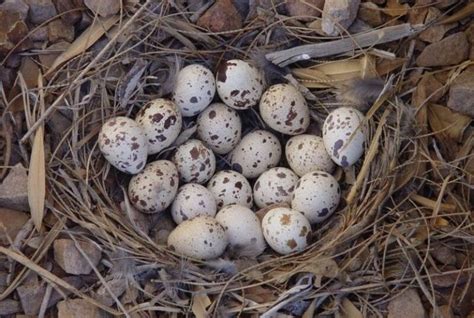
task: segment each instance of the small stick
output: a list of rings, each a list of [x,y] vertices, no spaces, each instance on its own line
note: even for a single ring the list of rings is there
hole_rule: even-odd
[[[408,23],[392,26],[360,34],[356,34],[350,37],[338,40],[328,42],[304,45],[281,51],[266,54],[266,59],[281,67],[300,61],[315,58],[334,55],[383,43],[390,42],[409,36],[421,31],[422,27],[418,25],[413,26]]]

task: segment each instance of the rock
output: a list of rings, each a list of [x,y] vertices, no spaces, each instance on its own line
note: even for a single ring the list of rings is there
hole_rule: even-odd
[[[82,256],[80,251],[76,248],[73,240],[67,239],[57,239],[54,243],[54,258],[58,265],[67,273],[76,275],[89,274],[92,270],[92,268],[88,261]],[[94,266],[98,265],[101,259],[101,250],[98,245],[90,241],[78,241],[78,243],[83,252],[87,255],[90,261]]]
[[[39,53],[39,58],[44,71],[48,70],[53,64],[57,57],[63,52],[70,46],[70,43],[65,41],[61,41],[51,45],[47,48]]]
[[[7,300],[0,301],[0,316],[2,316],[11,315],[22,311],[22,309],[19,301],[14,300],[10,299],[5,299]]]
[[[44,27],[37,28],[31,33],[30,38],[32,41],[39,42],[44,42],[48,40],[48,26],[42,26]]]
[[[28,15],[29,7],[23,0],[5,0],[0,6],[0,11],[7,11],[12,13],[15,12],[19,13],[20,17],[20,19],[24,21]]]
[[[116,14],[120,11],[121,5],[121,0],[103,0],[99,1],[95,0],[84,0],[84,3],[93,13],[103,17],[107,17]]]
[[[445,246],[435,246],[431,252],[432,257],[436,259],[439,262],[444,265],[454,265],[456,262],[456,257],[453,251],[449,247]]]
[[[20,12],[13,12],[4,10],[0,10],[0,55],[6,55],[10,50],[15,49],[20,51],[31,47],[31,42],[27,37],[26,41],[25,38],[29,31],[27,26],[21,16]]]
[[[51,0],[25,0],[30,7],[29,16],[30,21],[34,24],[40,24],[52,18],[57,15],[56,8]]]
[[[80,21],[82,18],[82,13],[80,9],[85,8],[84,4],[82,0],[53,0],[57,10],[60,15],[62,13],[61,18],[66,24],[73,25]]]
[[[7,91],[12,87],[14,80],[16,76],[17,72],[10,68],[6,67],[0,65],[0,82],[4,89]]]
[[[322,15],[321,14],[324,4],[324,0],[308,0],[304,1],[298,0],[286,0],[286,7],[289,16],[298,17],[299,20],[306,21],[310,21],[314,20],[314,17],[318,17]]]
[[[72,25],[64,23],[62,19],[56,19],[48,24],[48,36],[49,42],[54,43],[59,42],[57,41],[63,40],[68,42],[72,42],[74,39],[74,28]]]
[[[13,241],[19,232],[30,218],[29,214],[15,210],[4,208],[0,208],[0,244],[5,245],[9,245],[10,243],[8,237]],[[6,231],[5,233],[4,228]]]
[[[242,18],[237,10],[233,4],[231,0],[219,0],[213,5],[198,19],[197,24],[202,27],[208,29],[212,32],[221,32],[230,31],[242,28]]]
[[[415,289],[408,289],[403,292],[390,301],[388,308],[388,318],[401,318],[399,317],[408,318],[425,318],[425,310],[421,302],[419,295]]]
[[[454,318],[454,316],[453,311],[449,305],[443,305],[436,308],[436,312],[434,312],[432,308],[430,311],[430,317],[443,318]]]
[[[16,290],[21,303],[22,309],[23,307],[23,312],[27,315],[37,315],[39,312],[45,291],[46,291],[46,286],[44,283],[36,282],[31,282],[18,286]]]
[[[426,67],[441,66],[452,65],[457,64],[467,59],[468,57],[470,47],[466,35],[462,31],[457,33],[453,34],[438,42],[428,45],[417,58],[416,62],[418,66]]]
[[[451,24],[438,24],[432,25],[427,29],[419,34],[419,38],[425,42],[434,43],[440,41],[444,36],[446,32],[457,25],[455,22]],[[442,14],[440,10],[434,7],[429,7],[424,23],[427,25],[431,23],[436,19]]]
[[[354,21],[357,15],[360,3],[360,0],[326,0],[324,6],[322,16],[322,29],[327,35],[336,36],[341,33],[345,33],[343,30],[348,28]]]
[[[23,211],[29,211],[28,194],[27,184],[28,184],[27,170],[19,163],[12,168],[11,168],[9,173],[0,185],[0,207],[10,208],[11,209]]]
[[[369,25],[373,27],[375,27],[379,26],[384,23],[384,18],[381,10],[375,3],[369,2],[365,2],[360,5],[358,13],[358,18],[363,21]]]
[[[57,304],[58,318],[82,318],[86,317],[91,318],[99,318],[106,317],[106,314],[101,309],[90,303],[82,299],[71,299],[62,301]]]
[[[448,101],[447,106],[453,110],[465,114],[469,116],[474,117],[474,67],[472,66],[465,70],[458,76],[454,80],[450,87],[449,93],[449,97]]]

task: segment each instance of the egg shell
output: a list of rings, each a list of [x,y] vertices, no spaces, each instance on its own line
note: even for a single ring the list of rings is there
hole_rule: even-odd
[[[98,139],[99,148],[107,161],[120,171],[131,174],[135,174],[141,171],[145,166],[147,158],[147,144],[144,132],[140,126],[132,119],[125,117],[116,117],[108,120],[104,123],[99,134]]]
[[[290,167],[297,175],[302,176],[310,172],[317,170],[325,171],[331,173],[334,169],[334,163],[327,152],[321,137],[307,134],[291,137],[287,142],[285,149],[286,156],[288,164]]]
[[[147,164],[142,172],[132,177],[129,183],[128,190],[129,199],[135,208],[144,213],[152,213],[161,212],[171,205],[176,195],[179,182],[177,169],[171,161],[165,160],[159,160]]]
[[[292,85],[288,84],[277,84],[270,87],[262,96],[259,106],[260,114],[265,123],[271,128],[281,133],[289,135],[297,135],[305,132],[309,125],[310,121],[310,113],[305,99],[298,89]]]
[[[218,208],[220,208],[226,205],[235,204],[241,205],[247,207],[252,207],[253,203],[252,192],[252,188],[249,182],[242,174],[229,170],[224,170],[216,173],[211,179],[208,184],[208,190],[213,194],[215,199],[216,199]]]
[[[292,194],[299,178],[294,172],[287,168],[281,167],[276,167],[268,170],[259,176],[254,185],[253,191],[254,201],[257,206],[261,208],[278,203],[290,203]]]
[[[314,171],[305,175],[299,180],[293,193],[291,204],[292,209],[302,212],[312,224],[321,222],[328,218],[336,209],[340,200],[340,188],[336,179],[328,173],[323,171]]]
[[[235,110],[222,103],[213,103],[200,114],[197,120],[197,134],[200,139],[209,146],[214,153],[221,154],[226,154],[235,148],[236,144],[240,141],[242,125],[239,115]]]
[[[311,236],[311,227],[310,223],[303,214],[295,210],[283,207],[271,209],[264,215],[262,222],[263,233],[266,241],[272,249],[279,253],[284,255],[301,251],[305,249],[310,242]]]
[[[178,224],[189,219],[202,215],[215,216],[217,209],[216,201],[212,193],[205,187],[199,184],[193,183],[189,183],[180,187],[171,207],[171,214],[174,221]]]
[[[185,221],[178,225],[170,234],[168,238],[168,247],[178,253],[186,257],[206,260],[219,257],[224,252],[228,242],[227,236],[223,228],[214,218],[207,216],[199,216],[189,220]]]
[[[242,174],[247,178],[255,178],[270,168],[277,166],[280,160],[282,151],[280,143],[275,135],[265,130],[256,130],[245,135],[237,146],[230,154],[230,158],[229,158],[232,169]]]
[[[247,207],[239,205],[226,205],[216,214],[216,220],[221,224],[225,231],[229,242],[229,245],[242,251],[242,254],[250,254],[253,256],[257,256],[263,252],[266,244],[263,235],[260,221],[254,212]]]
[[[263,75],[255,66],[245,61],[237,59],[233,59],[226,62],[222,63],[218,69],[216,78],[217,92],[223,102],[227,105],[235,109],[240,110],[247,109],[257,104],[263,92],[265,85]]]
[[[348,107],[342,107],[332,111],[325,120],[323,127],[323,139],[325,147],[332,160],[338,165],[343,167],[347,167],[352,165],[358,161],[364,152],[364,143],[366,138],[365,133],[365,128],[363,124],[364,116],[362,113],[354,108]]]
[[[143,130],[148,144],[148,154],[150,155],[155,154],[170,146],[177,139],[182,127],[182,118],[178,108],[172,101],[160,98],[150,102],[142,108],[141,108],[136,117],[135,120]]]
[[[216,164],[214,153],[200,141],[196,139],[191,139],[178,147],[173,155],[172,160],[176,165],[179,173],[180,179],[184,182],[188,183],[190,182],[202,184],[208,181],[215,172]]]
[[[172,96],[172,100],[176,103],[184,117],[191,117],[197,115],[207,107],[213,100],[216,90],[216,84],[212,72],[204,66],[197,64],[193,64],[187,66],[180,70],[177,76],[176,83]]]

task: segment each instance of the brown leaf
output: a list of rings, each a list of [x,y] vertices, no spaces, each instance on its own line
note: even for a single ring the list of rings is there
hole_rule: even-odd
[[[461,142],[463,137],[464,132],[471,122],[472,119],[469,117],[456,112],[451,111],[448,107],[436,104],[431,104],[428,108],[428,121],[430,126],[432,130],[435,134],[440,134],[449,141]]]
[[[34,138],[30,161],[28,180],[28,198],[32,219],[37,230],[40,230],[44,215],[44,211],[46,188],[45,164],[44,141],[44,135],[43,128],[41,125],[37,130]]]
[[[211,305],[212,302],[206,293],[203,293],[204,289],[203,287],[198,287],[196,291],[197,292],[193,297],[192,311],[194,314],[196,318],[207,318],[208,314],[206,308]]]
[[[393,17],[403,16],[407,14],[408,13],[408,9],[410,8],[408,4],[400,4],[398,0],[387,0],[387,2],[384,10],[382,11],[386,14]]]

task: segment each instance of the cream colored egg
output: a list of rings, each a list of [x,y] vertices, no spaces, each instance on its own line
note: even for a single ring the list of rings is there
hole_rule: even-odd
[[[307,134],[295,136],[287,141],[285,152],[288,164],[293,171],[300,176],[315,170],[322,170],[331,173],[334,169],[334,163],[327,152],[321,137]]]
[[[278,203],[290,203],[294,189],[299,178],[294,172],[287,168],[281,167],[276,167],[268,170],[259,176],[254,185],[253,191],[254,201],[259,208],[263,208]]]
[[[214,153],[200,141],[196,139],[191,139],[178,147],[173,155],[172,160],[175,163],[179,173],[180,179],[184,182],[192,182],[201,184],[207,182],[215,172],[216,164]]]
[[[235,204],[241,205],[247,207],[252,207],[253,203],[252,194],[252,188],[249,182],[242,174],[229,170],[224,170],[216,173],[209,182],[207,188],[214,196],[217,202],[217,207],[220,208],[226,205]]]
[[[205,187],[199,184],[193,183],[189,183],[180,187],[171,207],[171,214],[174,221],[178,224],[189,219],[202,215],[215,216],[217,209],[216,201],[212,193]]]

